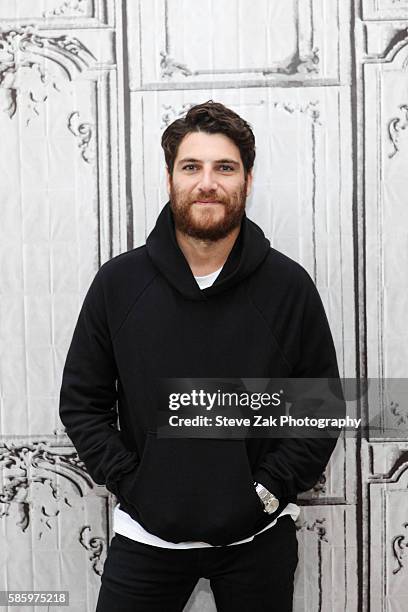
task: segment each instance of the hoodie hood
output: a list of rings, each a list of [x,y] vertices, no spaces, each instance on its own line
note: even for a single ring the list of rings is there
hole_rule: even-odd
[[[146,240],[147,252],[153,263],[172,286],[188,299],[197,300],[205,300],[213,295],[223,292],[241,281],[253,272],[264,260],[270,249],[270,242],[265,236],[261,228],[253,222],[244,214],[241,224],[240,232],[219,275],[213,285],[203,290],[199,288],[189,265],[176,240],[173,214],[170,207],[170,202],[167,202],[157,218],[156,224]]]

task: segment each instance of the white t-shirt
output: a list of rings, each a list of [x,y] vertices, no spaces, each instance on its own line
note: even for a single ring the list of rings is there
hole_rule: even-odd
[[[192,541],[176,543],[166,541],[145,530],[139,522],[131,518],[127,513],[120,509],[119,503],[114,509],[113,520],[113,531],[136,541],[146,544],[164,548],[181,549],[213,547],[210,543]],[[288,503],[279,516],[272,522],[251,537],[226,545],[228,546],[235,545],[252,541],[256,535],[274,526],[281,516],[290,515],[295,522],[301,510],[296,504]],[[212,285],[215,281],[223,267],[209,274],[202,276],[194,276],[201,290]]]
[[[222,267],[217,270],[209,274],[202,276],[196,276],[194,277],[201,290],[206,288],[212,285],[215,281],[222,269]]]

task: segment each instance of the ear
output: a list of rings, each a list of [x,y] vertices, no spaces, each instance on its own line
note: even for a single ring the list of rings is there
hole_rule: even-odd
[[[253,171],[252,169],[248,172],[247,177],[247,184],[246,195],[248,196],[250,193],[252,188],[253,180]]]
[[[168,167],[166,166],[165,170],[166,172],[166,181],[167,191],[170,196],[171,177]]]

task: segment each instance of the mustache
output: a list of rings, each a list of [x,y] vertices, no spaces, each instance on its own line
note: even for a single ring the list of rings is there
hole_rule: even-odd
[[[218,197],[213,195],[209,196],[209,195],[198,195],[195,197],[190,198],[190,203],[197,202],[195,201],[206,202],[210,202],[208,203],[214,202],[218,202],[225,203],[225,197],[221,196]]]

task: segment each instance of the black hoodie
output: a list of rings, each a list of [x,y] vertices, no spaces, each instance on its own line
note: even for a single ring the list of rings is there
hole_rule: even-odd
[[[214,545],[227,544],[251,536],[277,517],[288,502],[296,502],[297,494],[311,488],[318,481],[337,442],[332,438],[300,439],[204,439],[190,438],[176,439],[156,437],[155,414],[157,382],[161,378],[231,378],[338,377],[335,349],[321,299],[311,278],[299,264],[272,248],[259,227],[244,215],[240,233],[215,283],[204,290],[200,289],[176,240],[172,212],[167,202],[145,245],[115,257],[101,266],[88,290],[76,325],[64,368],[60,396],[60,417],[87,470],[96,483],[103,484],[117,496],[122,510],[141,523],[146,530],[168,541],[203,541]],[[280,499],[279,509],[271,516],[265,513],[253,485],[256,479]]]

